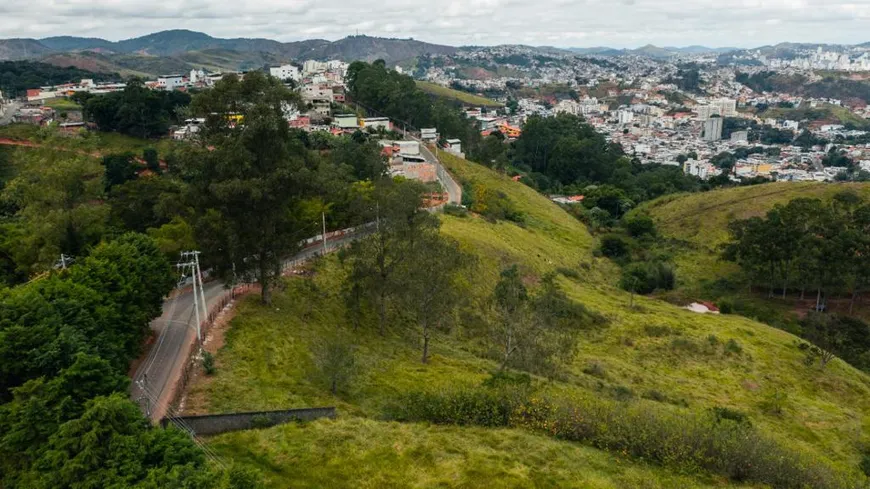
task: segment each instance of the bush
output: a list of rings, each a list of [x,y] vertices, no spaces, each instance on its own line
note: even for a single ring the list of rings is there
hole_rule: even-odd
[[[622,225],[629,233],[632,237],[640,237],[646,235],[654,236],[656,233],[655,223],[649,215],[645,214],[633,214],[625,216],[622,220]]]
[[[582,370],[583,373],[594,377],[601,378],[606,378],[606,371],[603,365],[597,361],[590,364]]]
[[[743,352],[742,347],[737,341],[733,339],[729,339],[725,346],[725,353],[729,355],[739,355]]]
[[[861,463],[860,461],[859,467],[866,476],[870,477],[870,452],[865,452],[862,456]]]
[[[732,481],[771,486],[775,489],[842,489],[858,486],[827,462],[796,448],[784,445],[756,430],[742,412],[720,407],[704,413],[694,413],[648,404],[622,403],[595,398],[577,399],[559,402],[528,396],[528,390],[479,388],[472,390],[461,390],[450,393],[417,393],[404,396],[387,414],[393,419],[403,421],[425,421],[441,424],[476,425],[491,427],[513,426],[543,432],[560,439],[588,444],[600,449],[623,454],[683,472],[705,471],[725,477]],[[626,387],[616,387],[623,397],[634,394]]]
[[[729,300],[720,300],[718,305],[720,313],[725,315],[733,313],[734,307],[733,303]]]
[[[739,424],[744,424],[751,425],[748,415],[741,411],[725,407],[712,407],[711,411],[717,421],[727,420],[735,422]]]
[[[619,401],[626,401],[631,400],[634,396],[634,391],[626,386],[618,385],[613,390],[613,397]]]
[[[674,288],[676,280],[673,266],[667,263],[654,261],[655,262],[632,263],[624,268],[622,278],[620,282],[621,287],[625,290],[641,294],[648,294],[658,290],[666,291]]]
[[[645,325],[644,330],[647,336],[654,337],[663,337],[668,336],[672,334],[672,330],[668,326],[656,325]]]
[[[697,344],[693,341],[689,339],[685,338],[675,338],[671,343],[671,348],[675,350],[684,351],[690,353],[696,353],[699,349]]]
[[[206,375],[212,376],[216,373],[216,369],[214,356],[208,351],[203,351],[203,367]]]
[[[567,278],[570,278],[578,281],[581,277],[580,273],[576,270],[564,267],[557,267],[556,271]]]
[[[852,487],[833,466],[797,449],[783,445],[761,433],[748,424],[717,416],[713,413],[691,414],[684,411],[674,412],[649,405],[623,404],[598,400],[574,401],[570,403],[557,404],[543,400],[530,400],[514,417],[516,424],[545,432],[558,438],[589,444],[603,450],[625,453],[633,457],[685,472],[704,470],[726,477],[733,481],[765,484],[774,488],[793,489],[814,488],[829,489]],[[736,416],[731,411],[727,416]]]
[[[667,398],[664,394],[659,391],[655,390],[647,390],[642,396],[643,398],[651,400],[658,402],[667,402]]]
[[[261,429],[270,427],[274,425],[273,421],[266,415],[260,414],[252,417],[251,422],[251,429]]]
[[[629,253],[630,248],[628,241],[622,236],[615,234],[609,234],[601,237],[600,249],[602,254],[607,257],[612,259],[625,258]]]
[[[451,216],[462,218],[468,217],[468,211],[465,207],[450,203],[445,205],[444,209],[444,213]]]
[[[438,424],[471,425],[490,427],[503,427],[509,425],[511,416],[516,406],[523,399],[505,394],[512,389],[498,389],[478,388],[451,392],[434,393],[430,392],[414,392],[401,397],[393,404],[387,407],[387,418],[399,421],[426,421]]]

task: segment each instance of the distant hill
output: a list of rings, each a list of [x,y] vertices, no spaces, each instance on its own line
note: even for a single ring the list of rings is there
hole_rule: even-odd
[[[6,39],[0,41],[0,61],[6,61],[30,59],[41,56],[52,51],[52,50],[35,40],[31,39]]]
[[[39,40],[31,39],[0,40],[0,60],[31,59],[54,53],[97,51],[103,54],[132,54],[165,57],[180,55],[194,51],[235,51],[241,53],[265,53],[275,58],[259,55],[263,59],[339,59],[344,61],[385,59],[389,64],[427,54],[451,54],[457,51],[454,47],[432,44],[410,39],[393,39],[364,36],[351,36],[333,42],[319,39],[285,43],[273,40],[258,38],[215,38],[204,33],[187,30],[168,30],[130,39],[114,42],[102,39],[67,36],[50,37]]]

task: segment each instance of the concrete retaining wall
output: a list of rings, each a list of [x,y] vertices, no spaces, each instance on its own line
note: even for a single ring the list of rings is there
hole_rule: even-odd
[[[196,435],[214,435],[227,432],[257,428],[263,428],[295,421],[309,421],[321,418],[335,418],[336,412],[334,407],[324,407],[271,411],[193,416],[186,416],[173,419],[179,424],[192,431]],[[163,418],[160,423],[165,426],[172,421],[167,418]]]

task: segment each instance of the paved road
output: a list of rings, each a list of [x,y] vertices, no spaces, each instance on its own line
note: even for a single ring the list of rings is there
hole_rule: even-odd
[[[148,355],[135,371],[130,391],[131,399],[139,405],[155,422],[163,418],[175,395],[176,381],[180,377],[192,346],[196,341],[194,304],[192,290],[188,290],[164,302],[163,314],[152,322],[151,327],[155,332],[157,338]],[[204,292],[208,311],[231,292],[219,281],[212,281],[204,284]],[[310,246],[285,262],[285,270],[293,267],[323,253],[323,245],[318,243]],[[355,233],[328,239],[326,249],[327,253],[337,250],[358,237],[364,235],[365,231]]]
[[[421,141],[411,137],[419,142],[422,156],[429,162],[435,165],[436,169],[436,174],[439,180],[448,193],[448,202],[452,204],[460,205],[462,201],[462,188],[446,170],[435,155]]]

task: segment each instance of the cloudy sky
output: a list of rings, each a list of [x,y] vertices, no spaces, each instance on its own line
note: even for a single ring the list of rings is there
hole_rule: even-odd
[[[750,47],[786,41],[800,42],[859,43],[870,41],[870,0],[425,0],[327,0],[0,0],[0,38],[72,35],[120,40],[166,29],[182,28],[205,32],[216,37],[261,37],[287,41],[315,38],[334,40],[353,33],[414,39],[453,45],[518,43],[536,45],[637,47],[646,44],[677,46],[693,45]]]

